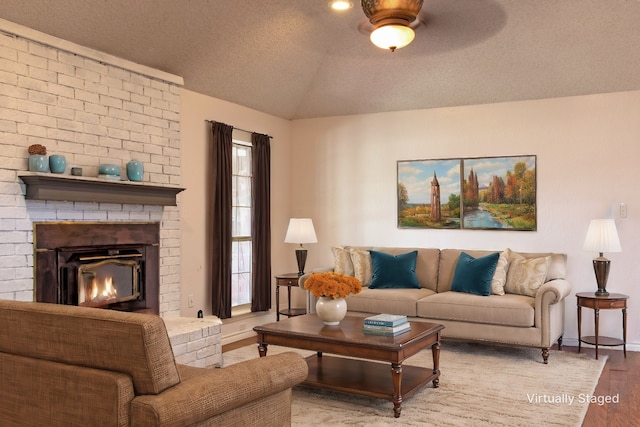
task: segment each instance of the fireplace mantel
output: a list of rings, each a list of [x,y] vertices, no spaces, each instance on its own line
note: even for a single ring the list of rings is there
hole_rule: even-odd
[[[176,206],[176,195],[185,189],[175,186],[167,186],[145,183],[139,183],[128,181],[107,180],[96,178],[56,175],[45,173],[24,173],[18,177],[26,184],[25,199],[80,202],[92,202],[172,206]]]

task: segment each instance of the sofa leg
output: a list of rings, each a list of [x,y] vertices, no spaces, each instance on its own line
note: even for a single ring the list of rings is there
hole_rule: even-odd
[[[558,339],[558,349],[561,350],[562,350],[562,338],[564,337],[560,336]]]
[[[548,348],[542,348],[542,355],[544,363],[544,364],[548,364],[549,350]]]

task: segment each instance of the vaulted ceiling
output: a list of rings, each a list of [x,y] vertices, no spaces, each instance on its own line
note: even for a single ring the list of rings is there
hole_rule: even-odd
[[[366,21],[358,0],[352,9],[342,13],[331,11],[326,0],[1,0],[0,18],[91,48],[184,77],[185,88],[287,119],[309,118],[548,98],[640,89],[640,0],[425,0],[414,43],[393,53],[374,47],[360,28]]]

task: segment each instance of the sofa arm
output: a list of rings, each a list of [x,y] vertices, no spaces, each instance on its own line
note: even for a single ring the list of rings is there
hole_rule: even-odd
[[[303,356],[293,352],[286,352],[280,354],[248,360],[220,369],[199,368],[182,365],[178,365],[182,382],[157,395],[140,395],[133,400],[131,409],[132,425],[192,425],[227,411],[264,397],[283,391],[300,383],[306,379],[308,368]]]
[[[559,302],[571,293],[571,285],[566,279],[555,279],[543,284],[538,290],[536,294],[535,308],[537,310],[541,308],[543,304],[546,305],[554,304]]]
[[[562,336],[564,329],[564,299],[571,293],[571,285],[566,279],[555,279],[544,284],[539,288],[535,298],[535,326],[540,329],[541,337],[541,348],[548,348],[553,344],[555,340]]]

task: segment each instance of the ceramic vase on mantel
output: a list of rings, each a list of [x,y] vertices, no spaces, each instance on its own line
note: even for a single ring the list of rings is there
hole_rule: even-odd
[[[137,160],[132,160],[127,163],[126,167],[127,177],[131,181],[139,182],[143,180],[144,172],[144,167],[142,162]]]
[[[49,158],[49,168],[52,173],[61,174],[65,172],[66,168],[66,158],[62,155],[51,155]]]
[[[28,170],[34,172],[49,172],[49,160],[46,155],[30,154],[28,160]]]
[[[345,298],[319,297],[316,303],[316,315],[323,321],[325,325],[334,326],[339,325],[340,321],[346,316],[347,310],[347,304]]]

